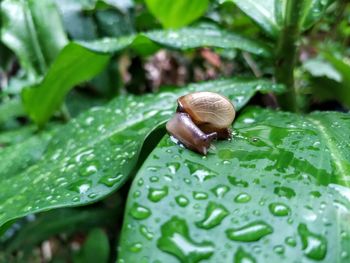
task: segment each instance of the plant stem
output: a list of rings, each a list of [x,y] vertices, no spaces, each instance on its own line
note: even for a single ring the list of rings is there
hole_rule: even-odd
[[[288,0],[286,7],[285,22],[279,37],[276,55],[275,75],[277,83],[285,84],[287,92],[279,96],[278,97],[278,101],[282,109],[296,112],[298,111],[297,98],[295,87],[294,74],[294,70],[297,58],[298,44],[300,33],[301,23],[303,19],[303,9],[305,0]]]

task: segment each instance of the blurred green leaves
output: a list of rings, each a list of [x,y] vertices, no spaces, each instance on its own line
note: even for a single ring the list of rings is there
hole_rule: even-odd
[[[209,1],[207,0],[190,0],[192,1],[184,0],[145,0],[147,6],[151,12],[160,22],[165,28],[179,28],[187,25],[194,21],[200,17],[204,14],[208,7]]]
[[[65,96],[71,88],[80,83],[89,80],[98,74],[105,67],[109,60],[109,56],[92,52],[74,43],[69,43],[62,51],[54,62],[41,83],[35,86],[24,89],[22,93],[23,103],[26,111],[29,115],[39,126],[43,126],[60,106],[64,100]]]
[[[350,61],[346,58],[342,58],[338,55],[334,53],[327,51],[322,51],[319,57],[305,61],[303,65],[304,69],[310,73],[311,77],[310,82],[314,97],[321,101],[334,100],[338,101],[344,105],[350,107]]]
[[[45,73],[50,65],[63,47],[67,44],[68,41],[61,22],[60,16],[51,0],[43,0],[39,1],[31,0],[26,1],[18,0],[6,0],[1,3],[1,14],[2,22],[1,39],[18,57],[22,67],[26,71],[28,79],[34,79],[39,77]]]
[[[255,0],[221,0],[221,2],[230,1],[234,3],[245,13],[252,19],[269,35],[274,38],[278,38],[277,37],[285,24],[285,20],[290,18],[285,18],[285,13],[287,6],[288,1],[284,0],[263,0],[259,1]],[[302,17],[301,22],[302,21],[300,25],[303,30],[306,30],[319,20],[323,15],[330,4],[334,3],[334,0],[289,0],[289,2],[294,1],[300,1],[300,4],[303,5],[301,14],[294,14]]]

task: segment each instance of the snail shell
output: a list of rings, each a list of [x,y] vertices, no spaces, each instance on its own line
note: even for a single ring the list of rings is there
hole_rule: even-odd
[[[180,97],[178,100],[178,105],[177,112],[173,118],[167,123],[166,127],[168,132],[182,143],[188,148],[200,153],[206,155],[211,143],[213,139],[227,139],[231,137],[231,132],[229,128],[235,117],[235,111],[231,102],[225,97],[213,92],[196,92]]]
[[[181,97],[178,100],[179,111],[188,113],[191,117],[194,123],[198,126],[204,125],[210,127],[215,130],[224,129],[229,127],[232,123],[235,117],[235,110],[231,102],[225,97],[219,94],[211,92],[194,92]]]

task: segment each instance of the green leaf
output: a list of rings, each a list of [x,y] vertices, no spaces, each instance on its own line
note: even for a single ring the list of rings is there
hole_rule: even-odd
[[[216,150],[204,157],[177,145],[166,135],[155,150],[149,156],[135,178],[129,193],[121,239],[119,260],[131,262],[169,262],[207,262],[344,262],[349,262],[350,232],[349,222],[350,216],[350,149],[349,145],[350,123],[350,115],[336,112],[318,112],[303,116],[295,114],[256,108],[251,108],[240,115],[234,124],[234,132],[232,141],[220,141],[215,143]]]
[[[109,56],[92,52],[74,43],[70,43],[64,48],[55,61],[41,83],[32,87],[24,89],[22,92],[23,103],[26,111],[29,115],[39,126],[43,126],[61,105],[65,96],[71,88],[80,83],[89,80],[100,72],[105,66],[109,60]]]
[[[24,112],[25,113],[20,100],[16,98],[2,102],[0,105],[0,127],[8,120],[15,117],[24,116]]]
[[[315,59],[310,59],[304,62],[303,64],[303,68],[307,71],[314,77],[326,77],[335,81],[340,82],[342,79],[342,77],[336,69],[328,62],[321,58],[313,58]]]
[[[63,233],[67,235],[81,231],[85,231],[97,226],[113,225],[114,219],[115,221],[116,212],[108,209],[96,209],[92,208],[86,209],[81,209],[72,208],[68,209],[60,209],[40,214],[22,227],[21,227],[19,232],[12,238],[7,241],[4,246],[7,253],[19,250],[32,250],[34,246],[38,245],[41,242],[55,235]]]
[[[187,25],[194,21],[200,17],[204,14],[208,7],[209,1],[207,0],[193,0],[189,1],[185,0],[179,0],[175,1],[171,0],[145,0],[146,4],[150,11],[160,22],[165,28],[179,28]]]
[[[158,47],[154,45],[164,46],[171,49],[184,50],[192,49],[206,46],[227,49],[238,49],[250,52],[259,55],[267,57],[271,56],[271,51],[269,47],[255,40],[251,40],[236,34],[215,28],[190,27],[177,30],[162,30],[152,31],[135,35],[117,38],[107,38],[95,41],[79,41],[78,43],[94,51],[106,53],[117,52],[129,47],[141,53],[149,53],[154,51]]]
[[[313,91],[313,93],[316,98],[324,101],[325,100],[335,99],[347,106],[350,107],[350,95],[349,91],[350,87],[350,62],[345,58],[342,59],[330,53],[326,52],[322,54],[322,58],[315,59],[305,62],[304,67],[315,77],[311,80]]]
[[[99,229],[95,229],[90,232],[88,237],[83,246],[78,256],[75,258],[74,263],[93,263],[97,262],[106,263],[108,262],[110,246],[109,248],[109,242],[105,232],[103,230]]]
[[[175,92],[140,96],[120,96],[104,107],[96,107],[78,117],[56,131],[45,153],[37,163],[31,166],[19,168],[11,165],[15,172],[0,170],[0,225],[12,219],[53,208],[82,205],[94,202],[104,197],[119,188],[128,178],[130,173],[136,165],[138,156],[145,138],[155,129],[169,119],[175,110],[177,97],[188,92],[204,90],[218,92],[229,97],[234,102],[236,109],[240,109],[257,92],[280,92],[284,90],[281,86],[272,85],[269,81],[229,79],[189,85],[186,89],[179,89]],[[8,156],[0,153],[1,163],[8,163]],[[21,151],[13,151],[13,155],[17,154],[18,158],[22,158]]]
[[[1,2],[1,13],[2,21],[1,40],[16,54],[20,61],[21,65],[26,71],[29,78],[33,79],[45,73],[47,69],[61,50],[67,44],[67,39],[58,13],[54,4],[49,0],[43,0],[39,1],[31,0],[6,0]]]
[[[237,6],[260,26],[265,32],[271,36],[276,38],[284,25],[286,5],[288,0],[266,0],[262,1],[252,0],[221,0],[222,3],[227,1],[234,2]],[[299,0],[304,2],[303,4],[302,25],[302,29],[305,30],[309,28],[319,20],[321,19],[329,5],[335,1],[333,0]]]

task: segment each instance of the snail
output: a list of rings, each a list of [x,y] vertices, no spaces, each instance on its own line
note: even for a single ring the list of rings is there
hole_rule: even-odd
[[[231,102],[225,97],[219,94],[211,92],[195,92],[182,96],[177,100],[178,106],[175,115],[166,123],[166,128],[169,133],[188,148],[204,155],[206,155],[210,146],[212,141],[216,139],[227,139],[231,138],[231,131],[229,127],[232,123],[235,117],[235,109]]]

